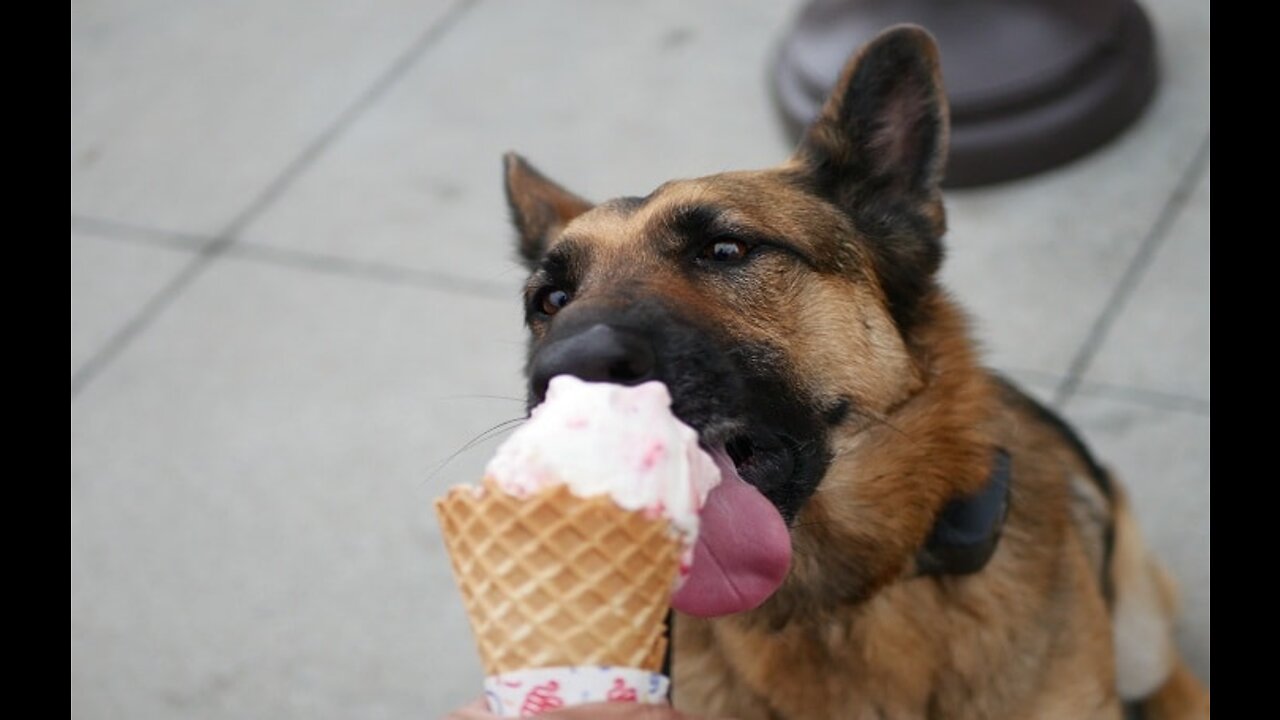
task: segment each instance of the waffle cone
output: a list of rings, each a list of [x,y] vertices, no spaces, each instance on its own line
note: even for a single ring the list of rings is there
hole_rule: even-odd
[[[608,665],[660,670],[665,649],[665,620],[681,554],[678,541],[663,518],[647,518],[643,512],[623,510],[608,496],[585,498],[575,496],[562,484],[521,499],[500,490],[486,477],[482,493],[470,488],[456,488],[435,503],[444,537],[487,675],[494,675],[519,669],[571,665]]]

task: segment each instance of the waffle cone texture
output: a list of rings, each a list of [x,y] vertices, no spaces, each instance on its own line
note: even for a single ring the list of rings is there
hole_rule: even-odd
[[[467,487],[455,488],[435,503],[446,545],[487,675],[494,675],[521,669],[573,665],[604,665],[660,670],[665,649],[665,619],[682,552],[666,519],[623,509],[607,496],[581,498],[559,484],[525,498],[511,496],[485,477],[482,493]]]

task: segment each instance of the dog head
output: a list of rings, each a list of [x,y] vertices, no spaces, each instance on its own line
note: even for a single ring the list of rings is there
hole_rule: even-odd
[[[851,58],[833,92],[792,158],[777,168],[667,182],[644,197],[623,197],[594,205],[549,180],[516,155],[506,157],[506,185],[522,258],[531,271],[523,296],[531,338],[527,367],[531,405],[540,401],[552,376],[568,373],[589,380],[634,384],[656,378],[669,386],[675,414],[697,430],[706,447],[731,459],[740,476],[768,499],[789,526],[796,553],[790,577],[773,604],[858,601],[909,568],[938,508],[955,489],[955,479],[913,475],[875,449],[896,441],[917,455],[931,451],[930,438],[902,436],[896,418],[928,384],[930,340],[939,324],[934,276],[941,259],[945,218],[938,185],[946,152],[948,116],[934,41],[922,29],[904,26],[887,31]]]

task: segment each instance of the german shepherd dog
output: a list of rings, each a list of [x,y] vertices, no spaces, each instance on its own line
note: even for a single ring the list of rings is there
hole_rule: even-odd
[[[1122,490],[1060,418],[979,364],[962,312],[936,281],[946,221],[939,186],[948,140],[948,115],[935,43],[922,28],[891,28],[855,54],[793,156],[777,168],[667,182],[649,194],[593,204],[553,183],[514,153],[505,160],[506,189],[523,260],[532,272],[524,291],[529,347],[530,404],[538,403],[555,374],[628,384],[660,379],[670,390],[676,415],[693,427],[723,468],[722,501],[705,518],[692,591],[677,594],[673,668],[676,709],[739,718],[1121,718],[1127,710],[1153,718],[1208,716],[1209,697],[1177,653],[1172,632],[1176,601],[1172,581],[1145,548]]]

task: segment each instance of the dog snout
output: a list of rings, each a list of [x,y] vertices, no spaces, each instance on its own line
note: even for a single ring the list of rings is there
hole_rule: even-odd
[[[538,352],[533,361],[530,372],[531,387],[536,402],[541,402],[551,379],[558,375],[572,375],[586,381],[615,383],[625,385],[636,385],[655,378],[655,355],[652,345],[644,336],[635,331],[600,323],[572,335],[552,342]]]

